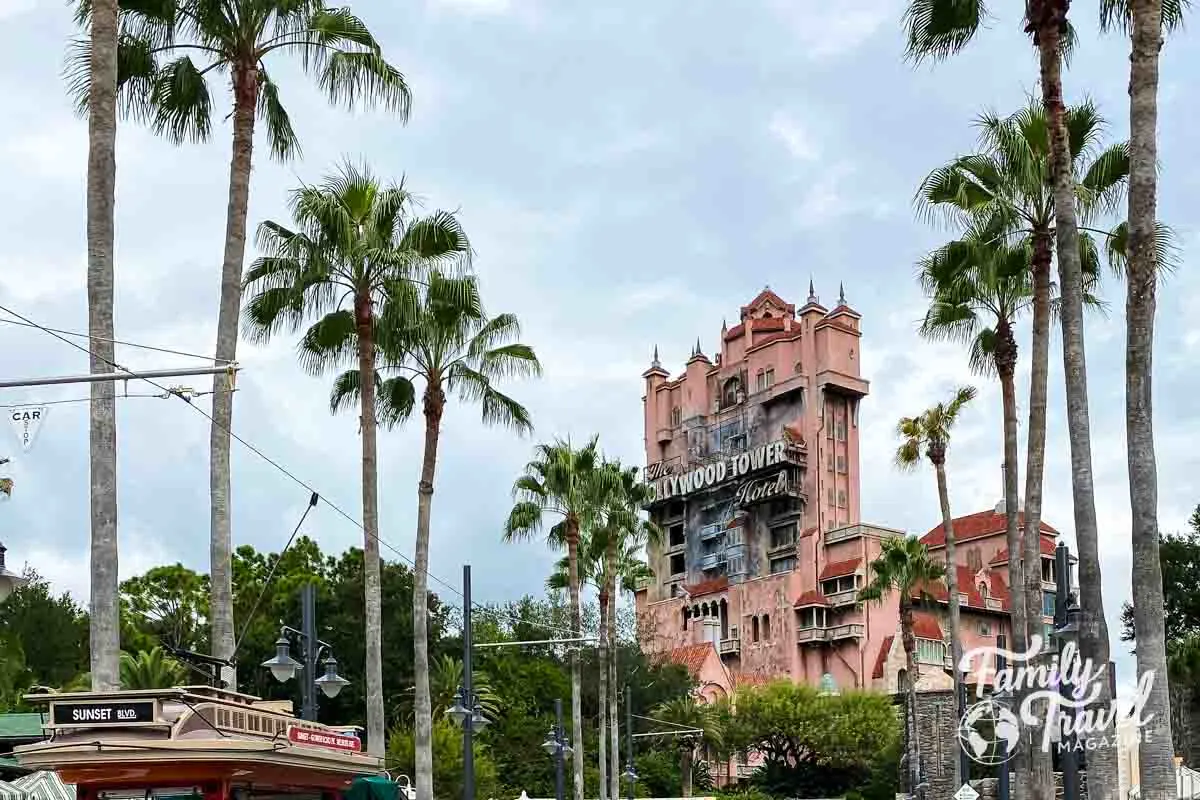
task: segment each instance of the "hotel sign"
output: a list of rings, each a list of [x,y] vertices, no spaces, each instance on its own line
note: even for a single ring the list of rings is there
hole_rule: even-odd
[[[743,506],[768,500],[786,492],[789,487],[787,470],[780,470],[775,477],[747,481],[738,487],[735,499],[736,505]]]
[[[650,482],[654,489],[655,500],[659,501],[688,495],[745,477],[764,468],[785,463],[786,442],[780,440],[759,446],[724,459],[675,474],[669,474]]]
[[[52,722],[55,727],[78,727],[117,726],[152,723],[155,721],[155,702],[151,700],[138,700],[101,703],[53,703],[52,708]]]

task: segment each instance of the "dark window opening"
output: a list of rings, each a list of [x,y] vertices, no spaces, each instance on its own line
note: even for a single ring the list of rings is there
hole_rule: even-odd
[[[771,636],[770,617],[768,613],[762,616],[762,628],[764,641],[765,640],[770,642]]]
[[[760,625],[758,617],[752,617],[752,641],[757,643],[760,639]]]
[[[686,570],[685,554],[680,553],[671,556],[670,563],[670,570],[672,575],[676,575],[683,574]]]
[[[680,523],[671,526],[669,530],[669,544],[673,547],[683,545],[685,542],[684,525]]]

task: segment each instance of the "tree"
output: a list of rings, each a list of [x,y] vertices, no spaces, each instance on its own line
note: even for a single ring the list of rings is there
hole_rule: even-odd
[[[349,361],[357,361],[356,368],[338,377],[330,407],[336,412],[352,400],[357,401],[360,414],[363,524],[366,559],[366,611],[368,718],[368,744],[372,753],[383,753],[384,705],[382,690],[381,619],[376,420],[380,405],[390,398],[376,399],[376,363],[379,356],[378,308],[393,294],[407,293],[409,282],[438,264],[455,264],[466,258],[470,246],[455,216],[440,211],[423,218],[413,218],[413,196],[400,184],[382,185],[369,171],[346,165],[318,186],[297,188],[291,197],[295,231],[271,220],[260,225],[258,244],[265,254],[247,272],[246,287],[255,293],[246,306],[246,326],[250,337],[263,342],[282,330],[295,334],[307,321],[316,320],[303,334],[297,350],[302,366],[312,374],[320,375]]]
[[[1136,655],[1139,674],[1163,675],[1168,670],[1168,646],[1164,626],[1163,574],[1159,560],[1157,505],[1157,473],[1153,433],[1152,390],[1153,337],[1160,250],[1157,220],[1157,101],[1159,78],[1159,58],[1164,30],[1180,25],[1185,0],[1107,0],[1101,3],[1101,23],[1108,28],[1119,21],[1131,35],[1130,80],[1130,187],[1128,197],[1128,255],[1126,289],[1126,403],[1127,453],[1132,523],[1134,621],[1138,640]],[[1151,735],[1139,740],[1142,791],[1146,797],[1167,796],[1176,788],[1169,688],[1156,680],[1148,698],[1147,711],[1155,716]]]
[[[434,783],[438,788],[435,794],[424,796],[442,800],[458,800],[463,797],[463,779],[464,773],[462,731],[448,720],[439,718],[432,726],[432,744],[434,756]],[[476,796],[486,798],[500,796],[498,771],[486,745],[477,737],[473,743],[473,755]],[[408,775],[413,774],[416,763],[417,748],[412,730],[401,728],[392,731],[389,737],[387,760],[389,768]]]
[[[132,690],[157,689],[179,686],[184,682],[186,675],[184,668],[160,647],[154,647],[148,651],[141,651],[136,654],[122,653],[121,660],[121,689]]]
[[[895,780],[895,756],[901,733],[892,699],[880,693],[852,691],[834,695],[822,695],[813,687],[782,680],[737,691],[735,702],[721,709],[724,750],[759,753],[765,762],[751,781],[775,797],[813,797],[848,796],[852,790],[863,792],[873,781],[880,759],[891,759],[884,768]],[[896,788],[888,786],[877,796],[894,797]]]
[[[32,674],[34,683],[50,686],[59,686],[88,671],[89,659],[89,621],[87,613],[67,594],[52,595],[49,584],[34,571],[28,569],[23,575],[29,582],[13,592],[0,606],[0,640],[7,640],[19,648],[25,668]]]
[[[79,58],[75,83],[92,99],[87,108],[88,124],[87,210],[89,366],[90,373],[109,373],[115,363],[114,320],[114,268],[115,147],[120,53],[118,0],[88,0],[88,14],[79,20],[88,23],[90,37],[76,41]],[[99,381],[91,384],[89,414],[90,525],[91,529],[90,577],[90,673],[94,692],[119,690],[119,624],[115,385],[110,381]]]
[[[721,736],[717,717],[711,707],[701,704],[692,695],[668,701],[654,708],[653,714],[657,720],[679,727],[675,729],[690,728],[703,731],[699,734],[691,733],[682,733],[677,741],[680,755],[681,789],[681,796],[687,798],[692,796],[693,784],[693,766],[698,754],[708,747],[720,748]]]
[[[598,447],[598,437],[593,436],[585,446],[575,449],[569,440],[537,445],[534,459],[527,465],[525,473],[516,480],[513,491],[515,503],[505,524],[504,537],[506,541],[527,540],[542,532],[547,517],[556,517],[560,520],[547,530],[547,542],[556,549],[567,548],[573,637],[581,637],[580,590],[582,577],[579,564],[581,532],[588,528],[612,490],[614,483],[613,473],[605,468]],[[580,665],[578,651],[573,651],[571,664],[572,680],[572,736],[575,800],[583,800],[583,749]]]
[[[882,603],[893,591],[898,593],[901,637],[906,660],[908,707],[906,711],[906,723],[908,748],[907,759],[910,788],[918,783],[920,756],[916,722],[916,687],[919,677],[914,629],[913,604],[914,595],[920,596],[931,584],[946,575],[945,566],[931,558],[926,547],[915,537],[896,536],[883,540],[879,556],[871,563],[872,579],[858,594],[861,602]]]
[[[1161,534],[1158,541],[1159,561],[1161,568],[1161,584],[1164,598],[1163,609],[1165,639],[1169,645],[1200,635],[1200,593],[1193,591],[1193,587],[1200,586],[1200,504],[1189,518],[1190,531],[1183,533]],[[1136,637],[1133,606],[1126,602],[1122,614],[1122,641],[1134,641]]]
[[[153,567],[143,575],[127,579],[120,586],[125,612],[138,632],[149,636],[148,650],[159,643],[196,652],[201,651],[207,643],[209,588],[208,576],[198,574],[178,563],[173,565]]]
[[[233,137],[215,355],[219,363],[232,363],[236,357],[253,144],[257,119],[266,125],[271,155],[283,161],[300,153],[299,140],[265,62],[275,54],[297,57],[303,68],[313,74],[329,101],[351,107],[379,102],[407,119],[411,95],[402,75],[383,58],[381,48],[364,23],[347,8],[329,8],[320,0],[299,3],[288,0],[181,0],[168,3],[128,3],[122,14],[119,50],[112,55],[111,78],[117,84],[116,61],[121,62],[118,91],[125,114],[147,121],[154,131],[177,143],[206,140],[211,132],[213,111],[209,79],[228,74],[232,95]],[[229,452],[232,417],[232,387],[226,374],[214,376],[210,456],[212,607],[214,656],[230,658],[235,647],[232,608]],[[91,106],[93,95],[77,67],[73,87],[81,106]],[[101,5],[94,0],[79,0],[81,20]],[[112,48],[117,49],[116,19],[112,19]],[[81,63],[87,51],[80,49],[75,62]],[[236,685],[235,674],[226,677]]]
[[[448,396],[455,396],[464,404],[479,404],[483,424],[506,426],[523,435],[533,430],[527,409],[496,387],[503,380],[540,375],[541,368],[532,347],[512,341],[520,335],[520,324],[513,314],[486,315],[474,276],[457,277],[435,269],[429,272],[422,288],[407,282],[389,292],[375,328],[381,355],[380,371],[367,371],[365,358],[360,358],[360,370],[343,373],[336,381],[331,397],[331,408],[335,411],[358,399],[366,421],[371,415],[368,410],[374,408],[388,428],[410,417],[417,394],[416,382],[423,382],[422,409],[425,422],[425,442],[419,483],[413,595],[415,696],[416,789],[419,796],[433,796],[433,783],[427,613],[428,558],[432,503],[441,426]],[[381,373],[399,373],[383,380]],[[378,383],[378,397],[371,397]],[[373,381],[362,377],[374,373]]]
[[[945,467],[945,459],[951,433],[961,411],[976,395],[975,387],[965,386],[958,389],[949,403],[939,403],[927,409],[917,416],[902,418],[897,427],[897,435],[903,440],[894,457],[897,466],[905,470],[914,470],[924,457],[934,466],[945,537],[945,568],[948,599],[955,698],[961,697],[962,675],[962,650],[954,534]],[[963,783],[959,760],[955,759],[955,786]]]
[[[1054,197],[1055,239],[1057,247],[1068,430],[1072,464],[1072,494],[1079,559],[1082,614],[1080,640],[1081,654],[1095,663],[1109,663],[1107,626],[1104,618],[1092,465],[1083,325],[1087,291],[1074,199],[1075,183],[1072,176],[1069,135],[1061,78],[1062,63],[1075,38],[1068,21],[1069,0],[1026,0],[1023,23],[1037,51],[1042,100],[1050,138],[1050,174]],[[927,58],[942,59],[963,49],[987,21],[988,15],[984,0],[910,0],[904,17],[910,58],[917,61]],[[1115,800],[1118,789],[1115,751],[1102,747],[1089,752],[1089,793],[1093,800]],[[1037,797],[1052,798],[1053,787],[1043,774],[1034,786]],[[1096,702],[1105,708],[1112,700],[1108,685],[1102,685]],[[1010,562],[1016,559],[1010,544]],[[1024,783],[1020,776],[1016,782],[1019,789]]]

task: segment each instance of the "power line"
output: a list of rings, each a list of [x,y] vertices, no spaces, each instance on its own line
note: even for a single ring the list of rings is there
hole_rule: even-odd
[[[174,396],[187,400],[212,394],[212,392],[193,392],[180,387],[174,387],[164,393],[124,393],[114,398],[118,400],[125,399],[167,399]],[[90,397],[75,398],[54,400],[31,400],[27,402],[18,404],[0,404],[0,409],[10,409],[28,406],[44,406],[90,402]]]
[[[305,489],[339,515],[415,569],[415,561],[377,534],[368,533],[360,521],[349,514],[327,497],[248,441],[230,429],[215,422],[211,414],[180,396],[194,410],[233,439],[297,484]],[[131,377],[145,381],[168,395],[172,394],[170,389],[145,376],[140,375],[68,339],[57,329],[48,328],[0,304],[0,310],[18,319],[26,326],[40,330],[76,349],[107,364],[117,370],[128,373]],[[472,607],[484,613],[488,613],[507,618],[511,621],[551,631],[575,634],[567,629],[509,616],[474,601]],[[427,569],[426,576],[460,597],[464,595],[461,590]]]
[[[23,327],[27,327],[78,338],[93,339],[119,345],[157,352],[201,359],[219,363],[233,363],[223,359],[219,359],[209,356],[171,349],[103,337],[95,337],[85,333],[47,327],[31,322],[4,319],[0,319],[0,323]]]

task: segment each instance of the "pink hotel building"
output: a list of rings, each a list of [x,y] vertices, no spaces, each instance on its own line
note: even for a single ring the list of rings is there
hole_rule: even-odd
[[[698,682],[700,697],[710,701],[730,694],[739,686],[783,677],[828,688],[870,688],[895,694],[906,681],[896,596],[877,606],[856,602],[883,539],[904,532],[860,520],[860,409],[870,385],[861,375],[862,316],[849,306],[842,292],[832,311],[820,304],[810,282],[808,301],[798,309],[767,288],[741,309],[737,326],[722,325],[719,350],[710,360],[698,341],[682,373],[673,379],[656,357],[644,376],[646,478],[656,489],[649,513],[665,532],[664,543],[648,554],[655,576],[635,594],[645,650],[686,666]],[[996,634],[1007,632],[1010,599],[1002,506],[955,519],[963,649],[994,643]],[[920,691],[950,689],[945,585],[929,587],[935,603],[916,613]],[[1055,530],[1043,523],[1041,537],[1045,623],[1052,622]],[[922,537],[935,554],[945,546],[941,523]],[[909,408],[883,412],[896,417]]]

